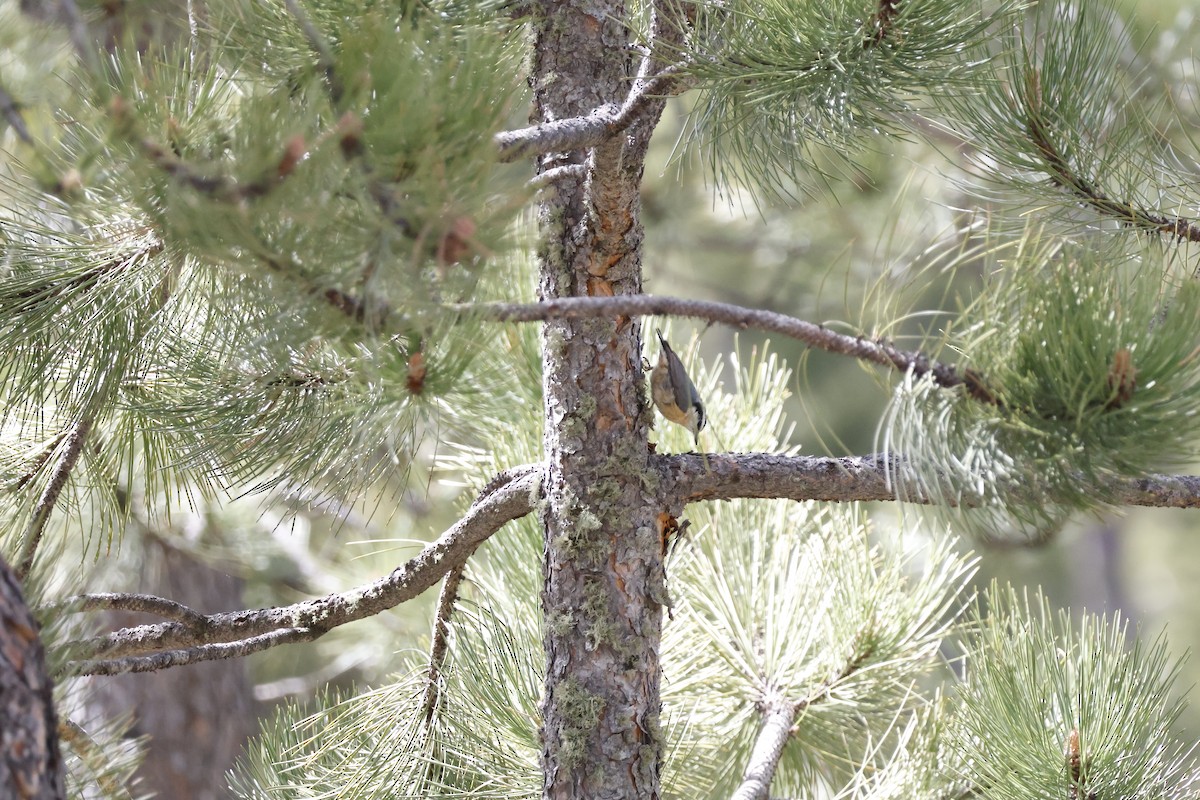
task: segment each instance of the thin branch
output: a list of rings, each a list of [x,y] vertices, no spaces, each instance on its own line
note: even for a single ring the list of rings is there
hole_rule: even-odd
[[[0,111],[9,124],[16,132],[19,138],[27,144],[33,144],[33,140],[20,110],[20,106],[10,94],[0,84]]]
[[[540,490],[541,464],[512,469],[510,482],[479,497],[462,518],[420,553],[385,577],[356,589],[282,607],[211,614],[199,629],[175,621],[122,629],[96,639],[65,645],[75,655],[67,669],[73,674],[115,674],[125,671],[145,671],[235,655],[237,646],[251,641],[258,650],[288,642],[313,639],[336,627],[381,613],[421,594],[466,559],[484,541],[505,524],[534,510]],[[278,639],[269,636],[289,632]],[[229,648],[215,646],[229,643]]]
[[[105,609],[111,609],[156,615],[167,619],[171,619],[196,629],[202,628],[207,622],[207,616],[172,600],[154,595],[138,593],[92,593],[70,597],[44,607],[41,612],[67,611],[77,613]]]
[[[370,298],[360,299],[351,294],[336,287],[320,285],[304,274],[303,269],[289,261],[285,261],[280,257],[259,252],[257,255],[262,264],[271,270],[298,284],[309,296],[322,298],[333,308],[358,323],[365,323],[369,320],[377,320],[381,322],[391,316],[391,310],[384,304]]]
[[[311,21],[297,0],[283,0],[288,11],[296,20],[313,50],[318,55],[318,65],[322,70],[325,76],[331,97],[335,105],[339,104],[343,94],[343,88],[335,70],[335,62],[332,51],[328,43]]]
[[[1130,227],[1167,234],[1181,241],[1200,242],[1200,226],[1193,220],[1183,217],[1172,217],[1135,206],[1132,202],[1115,200],[1098,187],[1093,179],[1078,174],[1056,143],[1050,129],[1050,120],[1044,112],[1040,76],[1036,69],[1031,69],[1026,78],[1025,106],[1026,133],[1042,159],[1051,182],[1069,191],[1083,204],[1103,215]]]
[[[156,671],[168,668],[214,660],[242,657],[280,645],[311,641],[322,635],[326,631],[310,628],[283,628],[233,642],[214,643],[158,652],[149,655],[133,656],[117,659],[97,660],[77,662],[71,669],[72,673],[82,675],[114,675]]]
[[[58,724],[57,730],[60,740],[71,748],[80,760],[91,770],[98,786],[108,797],[119,797],[126,794],[124,785],[112,775],[105,773],[112,757],[80,725],[68,719],[61,719]]]
[[[91,428],[91,418],[85,417],[73,424],[63,443],[62,453],[50,476],[46,487],[38,501],[23,537],[23,542],[14,572],[20,580],[24,580],[32,568],[34,559],[46,526],[58,500],[78,459]]]
[[[638,82],[620,107],[609,105],[598,108],[586,117],[572,117],[496,134],[494,139],[498,152],[498,160],[507,163],[545,153],[586,149],[604,142],[632,125],[653,108],[653,101],[681,93],[691,86],[681,75],[683,65],[672,65],[652,78]]]
[[[92,39],[85,21],[74,0],[60,0],[59,6],[65,20],[72,44],[90,72],[94,75],[98,73],[99,62],[96,51],[96,46]]]
[[[240,181],[225,175],[208,175],[179,157],[165,146],[147,137],[140,139],[137,143],[144,154],[159,168],[177,180],[204,194],[219,200],[236,203],[261,197],[269,193],[289,176],[308,152],[308,146],[303,136],[298,134],[289,138],[284,144],[283,150],[272,169],[259,178],[251,181]],[[128,112],[117,110],[118,115]]]
[[[439,599],[432,633],[426,680],[426,686],[422,703],[422,717],[427,725],[431,724],[437,705],[440,692],[440,676],[448,650],[449,622],[458,598],[458,593],[465,569],[465,564],[454,568],[445,577]]]
[[[976,397],[987,400],[979,377],[969,371],[960,374],[954,366],[932,361],[920,352],[900,350],[887,341],[838,333],[823,326],[781,313],[717,302],[651,295],[627,295],[614,297],[577,297],[554,299],[532,304],[490,303],[452,305],[452,310],[502,321],[526,322],[562,318],[583,318],[624,315],[671,315],[697,318],[729,325],[740,329],[753,328],[794,338],[819,349],[894,368],[902,372],[910,370],[918,377],[928,374],[940,386],[947,388],[963,385]]]

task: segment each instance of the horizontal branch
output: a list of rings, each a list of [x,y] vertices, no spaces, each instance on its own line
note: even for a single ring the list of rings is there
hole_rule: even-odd
[[[887,341],[838,333],[818,324],[776,312],[724,303],[653,295],[625,295],[612,297],[572,297],[527,304],[501,303],[464,304],[452,306],[452,310],[501,321],[525,322],[569,318],[573,319],[610,316],[667,315],[698,318],[743,329],[752,328],[793,338],[825,351],[854,357],[901,371],[911,370],[916,377],[929,375],[937,385],[947,388],[963,385],[976,397],[985,392],[977,376],[969,371],[960,374],[954,366],[932,361],[920,352],[900,350]]]
[[[421,594],[466,559],[482,543],[506,523],[532,512],[540,490],[541,468],[537,464],[509,471],[510,480],[502,486],[489,485],[460,520],[413,558],[384,578],[348,591],[282,607],[213,614],[206,617],[202,626],[170,622],[126,628],[89,641],[67,644],[73,656],[67,668],[71,674],[115,674],[132,671],[145,671],[243,654],[238,648],[264,649],[282,643],[315,639],[336,627],[379,614]]]
[[[585,149],[598,145],[637,122],[651,105],[651,101],[683,92],[688,84],[679,76],[680,66],[664,70],[654,77],[637,83],[621,106],[611,105],[600,107],[585,117],[572,117],[496,134],[494,141],[498,150],[498,161],[511,162],[541,154]]]
[[[704,501],[740,499],[781,499],[841,502],[868,501],[898,501],[925,505],[942,502],[942,498],[931,497],[923,487],[906,483],[896,486],[895,481],[901,473],[898,456],[888,456],[881,454],[841,457],[786,456],[758,453],[742,454],[692,454],[658,456],[661,467],[677,490],[677,501],[682,504]],[[1094,494],[1110,505],[1189,509],[1200,508],[1200,476],[1150,474],[1139,478],[1111,478],[1095,488]]]
[[[486,487],[463,517],[422,552],[384,578],[352,590],[279,608],[220,613],[185,620],[126,628],[92,640],[67,645],[73,654],[68,669],[72,674],[114,674],[155,669],[241,655],[285,643],[312,640],[341,625],[373,616],[419,595],[465,561],[476,548],[506,523],[530,513],[536,506],[543,466],[528,465],[504,471]],[[839,502],[900,500],[920,504],[939,502],[918,486],[889,484],[899,473],[899,459],[879,455],[836,458],[763,454],[692,454],[656,456],[657,464],[672,492],[663,498],[670,505],[730,499],[783,499]],[[1112,505],[1200,509],[1200,476],[1149,475],[1139,478],[1114,478],[1096,487],[1096,494]]]

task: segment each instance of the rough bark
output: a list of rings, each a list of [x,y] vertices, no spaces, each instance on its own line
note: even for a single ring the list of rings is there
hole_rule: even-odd
[[[542,733],[544,792],[546,798],[657,798],[662,748],[659,720],[661,608],[665,595],[647,440],[649,417],[643,385],[638,319],[624,316],[606,319],[548,321],[543,330],[547,473],[543,519],[545,537],[543,602],[546,670]],[[540,203],[539,297],[629,295],[641,291],[641,229],[638,193],[646,144],[662,109],[659,102],[626,131],[588,151],[548,154],[538,159],[538,173],[581,164],[584,169],[564,171]],[[630,93],[637,67],[623,3],[543,2],[538,13],[532,80],[536,97],[532,123],[582,116],[597,108],[621,105]]]
[[[38,635],[38,626],[24,600],[17,580],[8,564],[0,557],[0,721],[0,797],[22,800],[47,800],[65,797],[63,776],[52,696],[52,684],[47,672],[42,644]]]

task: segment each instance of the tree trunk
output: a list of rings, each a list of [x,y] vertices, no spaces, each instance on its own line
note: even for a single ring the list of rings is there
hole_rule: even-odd
[[[43,649],[38,633],[38,627],[24,600],[17,580],[8,564],[0,557],[0,719],[4,723],[0,727],[0,797],[28,800],[49,800],[65,797],[62,767],[52,695],[52,684],[47,673]]]
[[[546,669],[542,730],[545,798],[657,798],[662,747],[659,719],[661,606],[665,596],[653,481],[646,480],[650,469],[647,436],[650,419],[642,380],[640,330],[636,318],[548,322],[543,330],[546,453],[549,463],[543,518],[545,541],[543,604]],[[538,172],[579,164],[545,191],[540,207],[539,295],[543,298],[583,295],[600,296],[640,293],[642,229],[638,194],[646,146],[662,103],[640,123],[588,154],[575,152],[540,157]],[[607,103],[620,104],[630,90],[636,63],[622,3],[543,2],[537,26],[533,69],[534,123],[582,115]]]

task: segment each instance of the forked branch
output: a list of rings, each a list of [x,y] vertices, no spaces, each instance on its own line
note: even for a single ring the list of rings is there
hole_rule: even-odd
[[[681,93],[689,84],[680,76],[680,66],[666,68],[658,75],[637,83],[621,106],[614,105],[597,108],[588,116],[566,118],[511,131],[501,132],[494,137],[500,162],[511,162],[546,153],[578,150],[594,147],[631,126],[652,109],[655,100]]]
[[[75,649],[69,669],[74,674],[119,674],[236,656],[286,643],[315,639],[335,627],[380,613],[419,595],[461,565],[479,545],[504,524],[532,512],[537,502],[543,465],[529,465],[505,471],[485,487],[467,513],[437,540],[386,578],[353,590],[284,607],[196,616],[156,597],[143,610],[181,618],[175,621],[123,629],[89,641],[67,646]],[[656,455],[655,460],[665,485],[675,488],[663,501],[674,510],[692,502],[746,498],[846,502],[875,500],[927,504],[938,502],[917,485],[896,485],[898,457],[881,455],[833,458],[764,454],[712,454]],[[1138,478],[1113,478],[1097,489],[1111,505],[1200,508],[1200,476],[1151,475]],[[76,598],[86,603],[111,604],[108,600]],[[441,653],[431,654],[431,665],[440,662]],[[443,601],[457,593],[443,593]]]
[[[541,469],[537,464],[509,471],[509,480],[500,486],[489,485],[461,519],[421,552],[387,576],[357,589],[282,607],[213,614],[205,617],[203,625],[168,622],[126,628],[91,640],[67,645],[73,654],[67,669],[71,674],[114,674],[155,670],[181,664],[232,657],[284,643],[313,640],[336,627],[381,613],[421,594],[466,559],[483,542],[506,523],[530,513],[535,506],[540,489]]]

